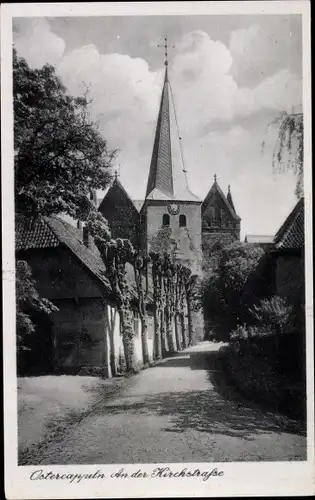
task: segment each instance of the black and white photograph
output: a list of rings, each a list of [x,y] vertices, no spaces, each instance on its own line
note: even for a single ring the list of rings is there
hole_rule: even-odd
[[[224,2],[196,2],[196,12],[191,2],[147,4],[116,5],[94,4],[43,4],[4,6],[11,25],[3,30],[3,129],[6,135],[3,165],[3,231],[4,309],[9,327],[4,333],[6,425],[15,429],[5,431],[7,498],[88,498],[124,496],[184,496],[194,491],[210,497],[239,491],[260,495],[253,491],[254,475],[262,471],[259,481],[266,493],[283,494],[289,475],[297,494],[312,491],[314,478],[313,396],[309,378],[313,363],[313,316],[312,265],[310,125],[310,64],[308,2],[239,2],[239,13]],[[19,482],[13,477],[13,465],[25,478]],[[250,475],[247,486],[237,484]],[[236,478],[230,467],[240,467]],[[254,4],[266,5],[266,9],[255,9]]]

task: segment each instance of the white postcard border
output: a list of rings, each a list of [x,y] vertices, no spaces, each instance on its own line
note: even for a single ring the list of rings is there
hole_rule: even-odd
[[[1,30],[2,70],[1,74],[2,92],[2,198],[3,302],[4,381],[5,471],[5,486],[7,498],[14,499],[29,498],[103,498],[215,496],[278,496],[309,495],[314,492],[314,384],[312,375],[314,363],[313,354],[312,213],[311,111],[310,22],[309,2],[303,1],[267,1],[263,2],[161,2],[127,3],[7,4],[2,5]],[[160,464],[160,468],[168,466],[175,472],[183,469],[208,471],[215,468],[224,471],[224,476],[211,477],[206,482],[199,478],[116,479],[109,476],[123,467],[128,473],[140,469],[150,474],[158,465],[149,464],[107,465],[17,466],[17,402],[15,340],[14,233],[13,145],[12,80],[12,17],[30,17],[124,15],[170,15],[233,14],[301,14],[303,18],[303,86],[305,173],[305,250],[307,361],[308,459],[304,462],[239,462],[191,464]],[[56,474],[92,474],[99,470],[109,479],[87,479],[71,483],[67,480],[30,480],[30,474],[39,469]]]

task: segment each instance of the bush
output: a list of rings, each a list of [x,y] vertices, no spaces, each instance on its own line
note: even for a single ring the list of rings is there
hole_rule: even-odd
[[[272,298],[266,299],[261,300],[259,305],[254,305],[252,309],[249,310],[253,316],[259,323],[265,327],[279,327],[282,332],[284,327],[288,323],[292,313],[292,306],[288,305],[286,300],[282,298],[277,296],[273,296]]]

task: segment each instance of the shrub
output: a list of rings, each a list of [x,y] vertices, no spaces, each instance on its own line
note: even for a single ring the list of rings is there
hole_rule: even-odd
[[[279,327],[282,332],[284,325],[288,323],[292,312],[292,306],[289,305],[286,300],[278,296],[274,296],[268,299],[262,299],[259,305],[254,305],[252,309],[249,309],[254,318],[258,321],[265,327]]]

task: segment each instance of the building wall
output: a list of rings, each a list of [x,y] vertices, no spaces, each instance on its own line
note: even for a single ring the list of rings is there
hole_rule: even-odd
[[[235,219],[231,214],[222,198],[219,194],[214,194],[212,198],[207,205],[202,207],[202,224],[203,230],[206,229],[216,232],[216,231],[229,232],[233,235],[235,239],[240,239],[240,221]]]
[[[301,299],[301,294],[304,288],[304,263],[303,258],[299,255],[288,255],[279,255],[276,260],[276,294],[282,297],[286,297],[292,304]]]
[[[139,369],[143,364],[143,358],[141,336],[141,322],[139,317],[137,313],[134,313],[134,322],[133,320],[134,328],[134,336],[135,356],[136,364]],[[153,354],[154,341],[153,343],[154,329],[153,318],[150,314],[147,317],[147,324],[148,328],[147,337],[147,342],[150,361],[153,361],[153,357],[154,353]]]
[[[19,252],[18,258],[26,260],[31,267],[33,276],[36,282],[38,291],[40,295],[51,300],[62,298],[64,299],[71,298],[78,298],[101,297],[103,292],[101,286],[97,278],[93,276],[77,258],[65,247],[56,247],[58,248],[29,250],[24,252]]]
[[[147,250],[160,251],[163,247],[164,235],[168,230],[162,223],[164,214],[168,214],[170,218],[169,232],[169,236],[173,250],[175,250],[178,257],[184,264],[191,268],[193,273],[200,272],[202,260],[201,241],[201,206],[198,204],[178,203],[180,210],[179,214],[175,215],[169,214],[167,209],[168,203],[147,203],[146,207],[145,226],[146,234]],[[179,227],[179,218],[181,214],[186,215],[186,227]]]
[[[64,371],[75,372],[82,369],[88,372],[91,370],[107,377],[110,377],[109,363],[108,325],[106,319],[106,306],[101,298],[84,298],[79,300],[67,299],[58,299],[54,301],[59,310],[52,314],[54,349],[54,367],[56,371]]]

